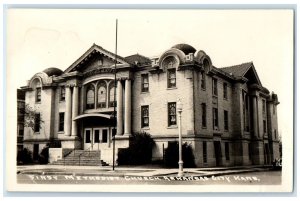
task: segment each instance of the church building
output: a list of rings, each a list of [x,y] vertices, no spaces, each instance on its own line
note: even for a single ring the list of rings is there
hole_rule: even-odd
[[[32,151],[33,157],[37,157],[45,145],[53,140],[59,142],[61,150],[90,150],[99,151],[101,159],[107,163],[112,164],[113,143],[112,138],[112,133],[116,132],[115,141],[116,156],[119,149],[130,146],[129,139],[133,132],[139,132],[143,131],[149,133],[155,142],[152,152],[152,161],[162,160],[164,152],[169,143],[178,140],[178,99],[182,104],[182,141],[191,144],[197,167],[204,167],[270,164],[274,159],[279,157],[279,145],[277,115],[278,97],[263,86],[255,69],[253,61],[228,67],[215,67],[210,57],[203,50],[198,50],[187,44],[178,44],[161,53],[161,56],[150,58],[137,54],[125,57],[119,56],[97,45],[93,44],[86,52],[63,71],[57,68],[49,68],[35,74],[22,89],[25,93],[25,104],[34,109],[35,113],[35,126],[24,128],[23,146]],[[114,131],[115,120],[117,124]]]

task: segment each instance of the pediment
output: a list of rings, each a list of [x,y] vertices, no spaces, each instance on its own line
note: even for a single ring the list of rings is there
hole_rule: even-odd
[[[248,84],[258,84],[259,86],[263,86],[262,85],[259,78],[257,73],[253,65],[245,72],[244,77],[248,79]]]
[[[257,84],[261,86],[262,86],[259,78],[254,66],[253,62],[246,62],[248,63],[244,63],[237,65],[228,67],[220,68],[223,71],[233,76],[238,79],[245,78],[249,81],[246,81],[250,84]]]
[[[90,48],[80,57],[69,67],[66,69],[64,73],[67,73],[75,71],[82,72],[87,72],[96,69],[113,67],[115,64],[115,59],[117,62],[117,66],[120,67],[127,67],[131,65],[129,63],[125,61],[125,59],[120,56],[117,55],[117,56],[113,53],[95,44],[92,44],[94,45]]]

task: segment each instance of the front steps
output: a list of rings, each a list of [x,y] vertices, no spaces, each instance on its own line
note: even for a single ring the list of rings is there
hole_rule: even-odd
[[[64,159],[60,159],[51,163],[53,165],[58,165],[77,166],[108,166],[109,164],[100,159],[100,151],[92,151],[78,150],[74,150],[63,158]]]

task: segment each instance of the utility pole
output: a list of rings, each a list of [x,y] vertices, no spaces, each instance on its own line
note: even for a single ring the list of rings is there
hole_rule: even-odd
[[[118,24],[118,19],[116,19],[116,35],[115,52],[115,57],[114,74],[114,106],[113,119],[114,125],[112,134],[113,140],[113,172],[115,169],[115,143],[116,127],[117,122],[116,119],[116,73],[117,57],[117,40]]]

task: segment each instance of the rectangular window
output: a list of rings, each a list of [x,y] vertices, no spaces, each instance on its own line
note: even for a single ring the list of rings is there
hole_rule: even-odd
[[[263,99],[262,102],[262,106],[263,114],[266,114],[266,100]]]
[[[207,126],[206,121],[207,123],[206,116],[206,104],[204,103],[201,104],[202,112],[202,127],[206,127]]]
[[[59,113],[59,129],[60,133],[62,131],[64,131],[64,112],[60,112],[62,113]]]
[[[148,74],[142,74],[141,76],[142,80],[142,84],[141,89],[142,92],[148,92],[149,90],[149,81]]]
[[[35,115],[34,124],[34,132],[39,132],[40,130],[40,113],[36,113]]]
[[[176,87],[176,70],[175,68],[173,69],[168,69],[168,88],[172,88]]]
[[[228,88],[227,83],[223,83],[223,97],[224,99],[228,99],[228,95],[227,88],[227,86]]]
[[[176,115],[176,102],[170,102],[172,103],[168,103],[168,126],[176,125],[177,124]]]
[[[229,127],[228,129],[228,111],[224,110],[224,130],[227,131],[228,131]]]
[[[213,128],[214,130],[218,130],[218,109],[217,108],[213,108]]]
[[[204,89],[205,91],[206,87],[205,74],[205,72],[201,72],[201,89]]]
[[[203,163],[207,163],[207,142],[205,141],[203,141]]]
[[[60,90],[60,101],[65,101],[65,87],[61,87]]]
[[[274,135],[275,141],[277,138],[277,132],[275,128],[274,130]]]
[[[144,127],[149,127],[149,106],[141,106],[141,125],[142,129]]]
[[[242,95],[243,103],[242,101],[243,107],[243,115],[244,131],[245,131],[249,132],[250,130],[250,126],[249,128],[250,123],[249,116],[249,96],[248,96],[246,91],[242,90]]]
[[[266,120],[263,120],[263,130],[265,134],[267,131],[267,129]]]
[[[100,143],[100,134],[99,130],[95,130],[94,133],[94,143]]]
[[[36,102],[41,102],[41,88],[36,88]]]
[[[217,83],[217,79],[213,78],[212,77],[213,81],[213,86],[212,84],[213,88],[213,94],[214,96],[218,96]]]
[[[102,130],[102,143],[107,143],[108,141],[108,134],[107,129],[103,129],[105,130]]]
[[[225,157],[227,161],[230,160],[229,149],[229,143],[227,142],[225,142]]]

